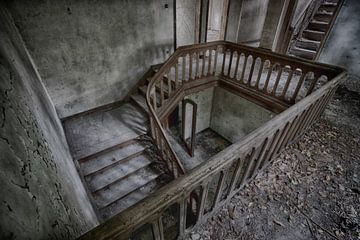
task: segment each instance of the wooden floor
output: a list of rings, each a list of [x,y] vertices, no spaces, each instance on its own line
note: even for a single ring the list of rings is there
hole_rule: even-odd
[[[148,118],[145,112],[136,106],[135,102],[126,103],[119,107],[109,110],[99,110],[82,116],[71,118],[64,122],[64,128],[71,152],[86,186],[94,206],[99,214],[100,220],[105,220],[126,209],[147,196],[163,185],[163,172],[156,167],[151,152],[151,141],[144,141],[148,128]]]

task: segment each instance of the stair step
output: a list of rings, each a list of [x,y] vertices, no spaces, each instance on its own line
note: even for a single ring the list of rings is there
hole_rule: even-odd
[[[300,48],[305,49],[316,51],[318,48],[320,44],[320,42],[318,41],[314,41],[306,39],[302,39],[298,40],[295,44],[295,46]]]
[[[333,14],[328,12],[318,12],[314,15],[313,19],[317,21],[324,22],[330,22],[333,16]]]
[[[336,12],[335,11],[337,7],[337,4],[335,3],[326,2],[322,4],[321,4],[319,8],[319,11]]]
[[[122,146],[118,147],[97,155],[92,158],[80,162],[80,167],[85,177],[92,174],[96,173],[109,167],[119,162],[124,160],[128,157],[137,153],[142,152],[145,148],[143,145],[135,140],[131,140],[126,144]]]
[[[132,97],[131,98],[144,112],[149,113],[149,109],[147,105],[145,97],[139,94],[134,94],[130,96]]]
[[[310,30],[325,32],[327,31],[329,25],[330,24],[326,22],[312,21],[311,21],[308,26],[307,28]]]
[[[107,111],[95,112],[88,115],[70,119],[64,123],[64,127],[69,145],[73,156],[75,160],[78,160],[91,158],[101,152],[125,142],[134,139],[147,132],[147,116],[130,103],[126,103],[118,108]]]
[[[313,59],[315,57],[316,53],[316,51],[309,50],[296,47],[290,50],[290,54],[295,55],[295,56],[307,59]]]
[[[154,179],[145,185],[136,190],[132,192],[126,196],[116,201],[110,205],[106,207],[101,210],[101,213],[104,219],[107,219],[127,209],[148,196],[152,193],[156,191],[160,186],[161,185],[157,183],[157,179]]]
[[[158,177],[160,174],[156,172],[148,166],[137,171],[125,178],[121,181],[107,187],[93,194],[94,199],[96,203],[99,208],[103,208],[108,206],[118,200],[124,197],[130,193],[140,188]]]
[[[125,161],[122,161],[115,165],[110,168],[103,170],[97,174],[91,175],[85,178],[91,191],[94,192],[98,191],[104,188],[117,183],[117,182],[121,181],[126,177],[135,172],[149,165],[151,162],[148,157],[144,154],[137,155],[136,153],[135,156],[129,160]]]
[[[325,34],[324,32],[319,31],[315,31],[307,29],[303,31],[303,38],[305,38],[311,40],[320,41],[324,38]]]

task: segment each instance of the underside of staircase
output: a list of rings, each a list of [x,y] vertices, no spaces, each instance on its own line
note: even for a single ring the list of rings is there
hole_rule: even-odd
[[[311,60],[316,60],[325,42],[335,20],[342,3],[342,0],[323,0],[319,7],[311,18],[304,30],[294,39],[289,51],[289,54],[295,56]]]
[[[113,107],[99,108],[93,111],[69,118],[63,122],[64,127],[69,146],[80,175],[86,187],[91,200],[100,220],[105,220],[119,213],[143,199],[171,180],[170,176],[158,156],[156,149],[148,135],[148,110],[145,98],[148,79],[144,85],[139,86],[138,90],[130,96],[130,101]],[[152,74],[157,71],[154,67]]]

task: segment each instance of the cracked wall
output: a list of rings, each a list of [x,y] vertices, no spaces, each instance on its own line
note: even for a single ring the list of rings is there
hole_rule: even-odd
[[[7,1],[7,6],[38,68],[39,72],[61,118],[68,116],[123,99],[151,65],[165,61],[173,50],[174,40],[174,30],[173,1],[152,0],[86,1],[51,1],[35,0],[30,3],[25,0]]]
[[[82,184],[77,173],[70,154],[61,125],[54,108],[20,36],[14,24],[10,15],[0,2],[0,134],[0,180],[1,184],[0,193],[0,239],[73,239],[96,225],[97,220]]]

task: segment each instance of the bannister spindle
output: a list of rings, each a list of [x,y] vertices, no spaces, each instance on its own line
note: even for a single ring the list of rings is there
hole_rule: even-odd
[[[178,64],[179,66],[178,61],[175,65],[175,90],[177,90],[179,85],[179,79],[178,68]]]
[[[193,80],[192,73],[192,69],[193,65],[192,67],[193,63],[193,53],[190,53],[189,56],[189,81]]]
[[[268,93],[268,86],[270,81],[271,75],[273,71],[276,66],[276,62],[275,64],[271,64],[271,63],[269,60],[270,65],[269,63],[269,68],[266,79],[263,90],[262,91],[266,93]]]
[[[201,190],[202,188],[200,201],[199,205],[199,209],[197,218],[197,222],[203,217],[204,213],[205,205],[209,189],[209,182],[205,182],[207,183],[201,185]]]
[[[164,75],[161,79],[160,84],[160,105],[162,106],[164,102],[164,89],[163,85],[164,79]]]
[[[244,173],[242,176],[240,183],[240,187],[241,189],[244,184],[245,184],[250,172],[253,166],[254,162],[255,155],[256,149],[254,148],[252,148],[251,152],[248,158],[246,159],[248,159],[248,163]]]
[[[268,138],[266,138],[263,143],[258,157],[256,163],[256,164],[253,170],[251,175],[254,175],[259,168],[261,163],[262,163],[263,159],[264,158],[268,147],[269,147],[270,143],[270,141],[268,141]]]
[[[180,201],[179,205],[180,205],[179,222],[179,237],[181,238],[185,235],[186,225],[187,206],[187,198],[185,197],[184,199]]]
[[[251,86],[252,75],[253,75],[255,65],[256,61],[255,57],[253,55],[252,58],[252,63],[249,74],[248,79],[247,85],[250,86]]]
[[[171,75],[169,71],[167,75],[168,76],[167,81],[168,79],[167,83],[168,81],[168,96],[167,96],[169,99],[172,92],[172,86],[173,88],[172,84]]]
[[[236,187],[236,185],[238,181],[240,174],[244,164],[244,160],[242,159],[238,159],[237,162],[236,166],[235,171],[231,180],[230,187],[227,194],[228,195],[227,197],[232,194],[232,193]]]
[[[201,75],[202,77],[205,76],[205,72],[206,60],[206,49],[203,53],[203,57],[202,61],[203,59],[202,64],[202,71]]]
[[[196,66],[195,79],[198,79],[199,77],[199,60],[200,62],[199,55],[200,55],[199,52],[196,52]]]
[[[320,76],[316,74],[314,74],[314,78],[305,96],[306,96],[310,95],[313,91]]]
[[[287,77],[286,83],[282,92],[281,97],[284,101],[285,100],[285,96],[289,87],[291,81],[293,77],[293,72],[294,72],[291,68],[289,71],[288,79]]]
[[[258,73],[258,74],[254,88],[255,87],[257,89],[259,89],[259,84],[261,77],[263,69],[264,64],[264,60],[263,62],[261,58],[260,61],[261,61],[260,66]]]
[[[227,74],[228,77],[230,77],[231,70],[231,66],[232,64],[234,51],[231,51],[230,56],[229,64]]]
[[[225,72],[225,68],[226,58],[227,51],[224,46],[223,53],[223,58],[222,67],[221,74],[224,75],[225,75],[224,70]]]
[[[182,58],[182,82],[184,83],[186,80],[186,55],[183,55]]]
[[[247,64],[248,56],[244,56],[244,63],[241,75],[240,80],[241,83],[245,84],[244,78]]]
[[[214,63],[213,71],[213,75],[215,75],[217,70],[217,64],[218,52],[217,47],[215,50]]]
[[[271,95],[274,96],[276,95],[276,91],[278,87],[281,77],[283,70],[283,66],[282,68],[279,64],[280,70],[278,72],[277,77],[275,83],[271,92]]]
[[[207,71],[208,70],[207,76],[211,75],[211,69],[212,55],[212,50],[211,49],[207,50],[209,51],[209,56],[208,67]]]
[[[239,52],[235,52],[237,53],[237,58],[235,66],[235,70],[234,74],[233,79],[237,80],[237,76],[238,72],[239,63],[241,55]]]
[[[220,172],[220,176],[217,187],[214,200],[213,208],[216,208],[218,205],[221,199],[222,193],[224,188],[225,182],[226,179],[228,174],[228,170],[224,170]]]
[[[273,136],[272,139],[271,143],[268,150],[267,150],[264,158],[260,164],[259,168],[261,169],[271,158],[272,156],[272,154],[279,140],[281,135],[281,131],[278,129]]]
[[[307,73],[303,72],[302,73],[302,74],[299,80],[295,90],[292,97],[291,96],[291,101],[294,102],[295,102],[296,99],[303,83],[307,75]]]
[[[301,114],[299,118],[298,118],[299,120],[297,122],[293,132],[292,133],[289,139],[290,143],[291,142],[296,138],[296,134],[300,126],[303,122],[305,118],[306,112],[308,110],[304,110]]]
[[[298,120],[298,116],[294,116],[296,117],[291,121],[290,126],[283,140],[280,145],[279,150],[278,148],[278,153],[280,153],[281,149],[285,148],[288,144],[289,142],[289,138],[292,133],[293,132],[295,127],[296,127],[296,124]]]

